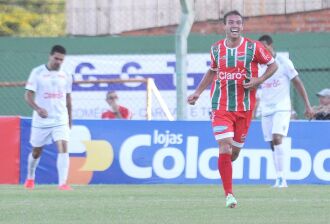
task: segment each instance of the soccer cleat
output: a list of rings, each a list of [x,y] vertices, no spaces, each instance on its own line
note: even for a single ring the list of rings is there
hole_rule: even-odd
[[[27,179],[25,182],[24,186],[26,189],[30,189],[30,190],[34,189],[34,184],[35,186],[34,181],[33,179]]]
[[[278,179],[277,177],[275,184],[274,183],[273,188],[284,188],[288,187],[287,183],[285,179],[281,177],[279,177]]]
[[[288,186],[286,180],[283,178],[281,178],[280,182],[278,187],[281,188],[287,188]]]
[[[69,185],[65,184],[58,186],[58,189],[61,190],[65,191],[69,191],[73,190]]]
[[[235,208],[237,205],[237,200],[235,198],[232,194],[228,194],[226,198],[226,207],[229,208]]]
[[[278,188],[279,187],[280,179],[282,178],[276,178],[275,183],[272,187],[274,188]]]

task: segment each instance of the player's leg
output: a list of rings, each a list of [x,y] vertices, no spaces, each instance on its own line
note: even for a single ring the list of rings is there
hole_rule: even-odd
[[[67,125],[63,125],[54,128],[52,133],[54,141],[55,141],[57,146],[58,152],[57,162],[58,178],[58,185],[60,190],[72,190],[72,189],[67,183],[69,168],[70,161],[69,156],[68,150],[69,132],[70,131],[68,126]]]
[[[285,149],[285,144],[283,144],[283,139],[286,135],[287,136],[289,125],[291,113],[289,112],[277,112],[274,116],[273,122],[272,133],[272,142],[274,150],[274,154],[277,165],[277,169],[276,170],[278,177],[278,187],[287,187],[287,185],[284,170],[285,155],[286,153],[289,149]]]
[[[250,124],[252,117],[252,111],[248,111],[246,112],[232,112],[232,116],[234,116],[233,120],[234,122],[233,128],[233,132],[234,136],[230,139],[231,141],[231,156],[226,159],[230,161],[231,173],[231,179],[230,183],[232,183],[232,161],[235,161],[238,157],[241,149],[244,145],[245,140]],[[228,193],[226,200],[226,206],[231,208],[236,207],[237,203],[236,199],[235,198],[232,193]]]
[[[28,156],[27,171],[27,177],[24,186],[28,189],[32,189],[34,188],[35,176],[36,169],[39,163],[42,152],[42,149],[44,145],[50,142],[50,130],[46,128],[47,129],[31,127],[31,131],[30,140],[30,144],[33,146],[32,151]]]
[[[237,202],[233,195],[232,184],[232,163],[231,159],[232,155],[232,147],[233,127],[233,122],[232,118],[233,118],[229,112],[217,111],[213,112],[212,120],[213,132],[218,143],[219,147],[218,169],[221,177],[226,198],[226,207],[232,208],[236,206]]]
[[[277,159],[274,149],[273,142],[272,143],[273,138],[272,131],[273,127],[274,117],[275,114],[271,114],[273,115],[263,116],[261,119],[262,129],[264,140],[270,144],[270,147],[272,151],[273,162],[276,176],[276,180],[274,185],[272,186],[274,187],[278,187],[279,185],[279,170],[278,166]]]

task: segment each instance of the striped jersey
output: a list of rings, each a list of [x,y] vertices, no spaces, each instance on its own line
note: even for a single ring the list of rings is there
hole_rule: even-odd
[[[242,84],[247,81],[252,77],[258,77],[258,64],[272,64],[275,60],[259,41],[255,41],[242,37],[240,45],[235,48],[230,48],[226,46],[225,39],[219,41],[212,45],[211,50],[211,62],[210,69],[217,72],[212,83],[210,95],[211,97],[212,110],[237,111],[244,111],[253,110],[255,103],[255,99],[256,89],[245,89]]]

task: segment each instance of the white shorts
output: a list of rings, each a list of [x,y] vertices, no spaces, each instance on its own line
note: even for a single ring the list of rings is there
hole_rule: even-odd
[[[275,134],[279,134],[283,136],[287,136],[288,131],[290,122],[291,115],[291,111],[282,111],[280,112],[276,112],[270,115],[266,116],[262,116],[261,120],[262,128],[264,139],[266,141],[272,141],[272,135]]]
[[[53,139],[54,142],[61,140],[69,141],[70,129],[68,125],[61,125],[59,126],[47,128],[42,128],[32,127],[31,129],[30,142],[33,147],[41,147],[47,144],[51,144]]]

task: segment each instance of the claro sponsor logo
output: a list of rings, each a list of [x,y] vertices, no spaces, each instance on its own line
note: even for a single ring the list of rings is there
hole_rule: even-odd
[[[246,78],[246,74],[244,73],[236,72],[238,73],[221,72],[219,72],[218,75],[218,79],[223,80],[237,80],[244,79]]]
[[[54,93],[46,92],[45,92],[43,96],[44,96],[44,99],[59,99],[63,97],[63,93],[61,92]]]

